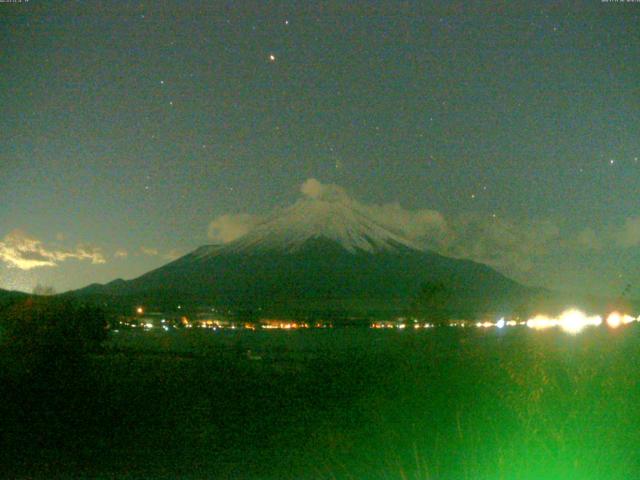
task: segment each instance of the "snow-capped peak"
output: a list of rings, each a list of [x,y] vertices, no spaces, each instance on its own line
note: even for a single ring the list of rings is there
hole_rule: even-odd
[[[349,198],[340,187],[328,188],[324,185],[321,191],[319,185],[309,184],[307,191],[303,190],[306,196],[287,208],[277,211],[262,221],[242,237],[221,247],[210,247],[199,252],[200,256],[215,255],[220,252],[246,252],[271,250],[294,252],[300,249],[310,239],[326,239],[336,242],[349,252],[362,252],[395,251],[401,248],[419,249],[421,248],[402,235],[376,220],[368,213],[367,207]]]

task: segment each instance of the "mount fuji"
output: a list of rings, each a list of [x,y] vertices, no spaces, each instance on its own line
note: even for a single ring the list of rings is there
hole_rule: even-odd
[[[421,249],[416,244],[372,218],[364,208],[346,198],[335,197],[300,200],[290,207],[272,214],[239,239],[226,245],[222,249],[218,246],[209,246],[198,249],[195,253],[203,258],[217,255],[221,252],[245,253],[268,252],[295,253],[303,249],[309,240],[320,239],[335,243],[351,254],[362,253],[396,252],[405,249]]]
[[[468,315],[501,309],[527,293],[529,289],[507,278],[488,266],[471,261],[450,258],[425,250],[399,232],[378,221],[365,206],[353,201],[340,190],[328,190],[319,195],[308,196],[266,218],[243,236],[225,244],[204,246],[168,264],[132,280],[119,280],[103,285],[94,284],[71,293],[111,299],[126,305],[143,304],[166,308],[180,302],[186,304],[214,305],[233,310],[273,315],[332,315],[336,316],[397,314],[408,311],[415,304],[426,285],[444,285],[449,293],[446,308],[449,315]]]

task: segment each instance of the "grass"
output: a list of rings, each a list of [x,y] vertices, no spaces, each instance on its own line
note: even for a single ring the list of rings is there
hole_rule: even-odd
[[[639,337],[636,326],[617,331],[597,327],[574,337],[556,331],[534,332],[521,329],[494,331],[439,329],[418,332],[378,331],[359,329],[295,332],[187,332],[165,333],[121,332],[110,339],[103,354],[91,356],[70,375],[3,382],[1,463],[6,477],[43,478],[65,477],[112,478],[346,479],[487,479],[630,479],[640,475],[640,457],[634,448],[640,441]],[[246,351],[262,356],[262,360],[249,360]]]

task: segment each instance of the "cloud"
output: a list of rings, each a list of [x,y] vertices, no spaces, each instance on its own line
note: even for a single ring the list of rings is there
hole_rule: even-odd
[[[607,238],[601,238],[593,229],[589,228],[585,228],[576,235],[574,242],[575,246],[584,251],[598,251],[602,249],[604,245],[604,241]]]
[[[92,264],[100,264],[107,263],[100,248],[89,245],[80,244],[74,250],[54,249],[49,249],[44,246],[42,241],[30,236],[25,232],[19,229],[15,229],[7,234],[0,242],[0,260],[4,262],[10,267],[14,267],[23,270],[30,270],[34,268],[49,267],[55,267],[61,262],[71,259],[84,260],[90,260]]]
[[[89,260],[94,264],[102,264],[106,263],[102,250],[98,247],[86,244],[79,244],[74,251],[69,251],[65,252],[63,251],[55,252],[56,256],[56,259],[61,261],[69,259]]]
[[[182,252],[177,249],[173,249],[168,252],[162,255],[162,258],[172,261],[175,260],[183,255],[183,252]]]
[[[451,257],[471,259],[510,272],[527,272],[531,270],[537,257],[544,255],[551,249],[555,247],[560,237],[560,229],[551,221],[535,221],[524,224],[497,218],[484,214],[469,214],[446,217],[443,213],[433,209],[406,209],[397,202],[379,205],[375,204],[364,204],[350,197],[342,187],[332,184],[324,184],[311,177],[303,183],[300,189],[301,193],[311,199],[325,201],[338,201],[350,203],[381,224],[429,250]]]
[[[298,187],[303,201],[340,202],[356,208],[378,223],[405,237],[413,243],[433,252],[449,257],[473,260],[490,266],[511,277],[526,283],[550,285],[557,281],[562,288],[567,286],[566,280],[569,269],[575,272],[574,277],[582,279],[588,274],[577,268],[588,264],[585,253],[602,255],[611,253],[620,254],[622,250],[640,246],[640,216],[629,218],[617,227],[605,226],[601,228],[565,228],[570,222],[559,224],[547,218],[517,220],[479,212],[460,214],[449,214],[430,208],[406,208],[397,202],[378,204],[361,202],[351,197],[347,191],[339,185],[323,183],[315,178],[309,178]],[[247,233],[265,218],[279,214],[275,209],[261,216],[246,214],[228,214],[217,217],[209,224],[208,237],[216,243],[225,243],[235,240]]]
[[[404,208],[397,202],[379,205],[375,204],[364,204],[350,197],[344,188],[334,184],[323,184],[314,178],[310,178],[301,185],[300,190],[303,195],[310,199],[330,202],[337,201],[349,204],[366,213],[377,222],[413,240],[424,237],[431,237],[440,244],[450,234],[447,223],[441,213],[434,210],[426,209],[408,210]]]
[[[304,182],[301,186],[300,191],[305,195],[311,198],[316,198],[320,197],[325,187],[319,181],[314,178],[310,178]]]
[[[625,222],[621,229],[613,233],[613,239],[620,247],[627,248],[634,247],[640,245],[640,217],[629,217]]]
[[[371,204],[359,202],[351,197],[344,188],[334,184],[325,184],[314,178],[309,178],[300,185],[301,195],[310,200],[347,203],[363,212],[380,224],[404,236],[415,244],[445,256],[469,259],[490,265],[510,274],[521,274],[531,271],[538,258],[553,250],[567,245],[562,242],[560,229],[553,222],[545,220],[518,222],[497,218],[484,214],[471,214],[448,216],[436,210],[427,208],[407,209],[397,202],[385,204]],[[218,243],[225,243],[235,240],[250,231],[262,217],[246,214],[220,215],[209,224],[209,238]],[[584,230],[575,241],[593,249],[597,244],[596,235]],[[638,241],[640,244],[640,220],[638,226]]]
[[[114,254],[114,258],[124,258],[128,257],[128,251],[124,249],[117,249]]]
[[[448,220],[448,236],[440,243],[435,242],[435,250],[444,255],[459,258],[466,258],[496,267],[509,272],[527,272],[532,269],[536,258],[547,254],[551,248],[555,247],[560,238],[560,229],[552,222],[543,220],[520,224],[512,221],[475,214],[468,214]]]
[[[228,243],[242,236],[255,226],[259,220],[258,216],[247,214],[225,214],[216,218],[209,224],[208,233],[208,237],[216,243]]]
[[[604,245],[610,245],[622,249],[628,249],[640,246],[640,216],[626,218],[623,224],[614,225],[606,227],[599,236],[589,228],[582,232],[580,237],[582,242],[586,245],[591,245],[594,250],[602,249]]]
[[[369,215],[380,223],[412,240],[426,241],[429,247],[446,244],[452,235],[450,227],[442,214],[434,210],[426,209],[409,210],[402,207],[398,202],[380,205],[361,205],[361,207],[367,210]]]
[[[139,249],[141,254],[148,256],[155,257],[159,257],[166,260],[174,260],[178,258],[184,253],[177,249],[173,249],[167,252],[163,253],[158,249],[153,247],[141,246]]]
[[[312,199],[327,201],[347,201],[345,202],[353,201],[342,187],[334,184],[323,184],[314,178],[309,178],[300,186],[300,192]]]
[[[160,251],[156,248],[141,246],[140,248],[140,252],[145,255],[150,256],[158,256]]]
[[[227,243],[235,240],[246,234],[262,220],[261,216],[242,213],[243,214],[224,214],[217,217],[208,225],[208,238],[216,243]],[[300,187],[300,191],[305,197],[320,201],[331,201],[354,202],[342,187],[332,184],[323,184],[314,178],[310,178],[304,182]]]

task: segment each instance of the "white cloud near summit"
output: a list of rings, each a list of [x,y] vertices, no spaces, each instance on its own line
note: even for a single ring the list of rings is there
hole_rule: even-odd
[[[354,200],[350,198],[345,189],[335,184],[323,184],[314,178],[309,178],[300,186],[300,192],[307,197],[311,199],[325,201],[338,201],[354,202]]]
[[[338,200],[352,203],[378,222],[408,238],[415,243],[438,253],[452,257],[470,259],[512,272],[526,272],[531,269],[537,256],[544,255],[560,239],[560,229],[550,221],[536,221],[525,224],[520,224],[486,215],[470,214],[447,218],[443,213],[432,209],[406,209],[397,202],[385,204],[363,204],[350,197],[342,187],[331,184],[323,184],[315,179],[309,179],[301,185],[301,192],[309,198],[327,201]]]
[[[389,204],[377,205],[373,204],[369,205],[363,205],[368,211],[370,216],[374,218],[380,223],[402,234],[406,237],[412,240],[428,240],[428,246],[445,245],[451,240],[453,233],[443,215],[438,211],[426,209],[407,210],[398,203],[394,202]]]
[[[561,279],[573,266],[570,261],[564,266],[557,265],[557,270],[549,263],[584,255],[600,255],[640,247],[640,216],[627,218],[623,223],[616,225],[605,225],[598,228],[587,227],[573,231],[564,229],[550,219],[533,219],[517,220],[479,213],[451,215],[430,208],[408,209],[397,202],[382,204],[364,203],[352,198],[344,188],[338,185],[323,183],[313,177],[300,184],[299,190],[304,201],[340,202],[356,208],[373,220],[428,250],[450,257],[468,259],[489,265],[510,276],[525,282],[544,283],[553,282],[554,275]],[[216,243],[229,243],[245,234],[274,211],[261,216],[246,214],[225,214],[214,219],[209,226],[209,238]],[[582,278],[584,274],[575,273]]]
[[[545,255],[551,248],[557,247],[560,237],[560,229],[550,221],[535,221],[524,224],[497,218],[487,215],[471,214],[448,217],[436,210],[426,208],[420,209],[406,209],[397,202],[385,204],[366,204],[353,199],[342,186],[323,183],[311,177],[300,185],[300,193],[308,200],[348,203],[366,213],[371,218],[390,229],[403,235],[413,242],[433,251],[447,256],[469,259],[488,264],[510,273],[525,273],[531,269],[537,256]],[[246,214],[226,214],[216,218],[209,225],[209,238],[217,243],[227,243],[240,237],[252,229],[262,217]],[[581,242],[595,244],[595,240],[585,234]]]
[[[322,184],[317,180],[313,178],[310,178],[303,183],[300,188],[301,193],[311,198],[317,199],[317,198],[321,197],[323,193],[326,188],[326,186]]]
[[[379,223],[413,240],[427,236],[436,238],[439,242],[444,241],[448,234],[448,229],[445,219],[439,212],[427,209],[409,210],[402,207],[398,202],[380,205],[374,204],[364,204],[350,197],[344,188],[334,184],[323,184],[314,178],[310,178],[303,183],[300,188],[301,193],[310,199],[322,201],[341,201],[352,205],[367,214]]]
[[[256,224],[259,220],[258,216],[247,214],[225,214],[216,218],[209,224],[208,233],[208,238],[217,243],[228,243],[240,237],[249,232]]]
[[[10,267],[25,270],[43,267],[57,267],[59,263],[69,259],[88,260],[93,264],[105,264],[106,260],[100,248],[89,245],[79,244],[72,250],[46,247],[42,241],[31,236],[19,229],[15,229],[7,234],[0,242],[0,260]]]

